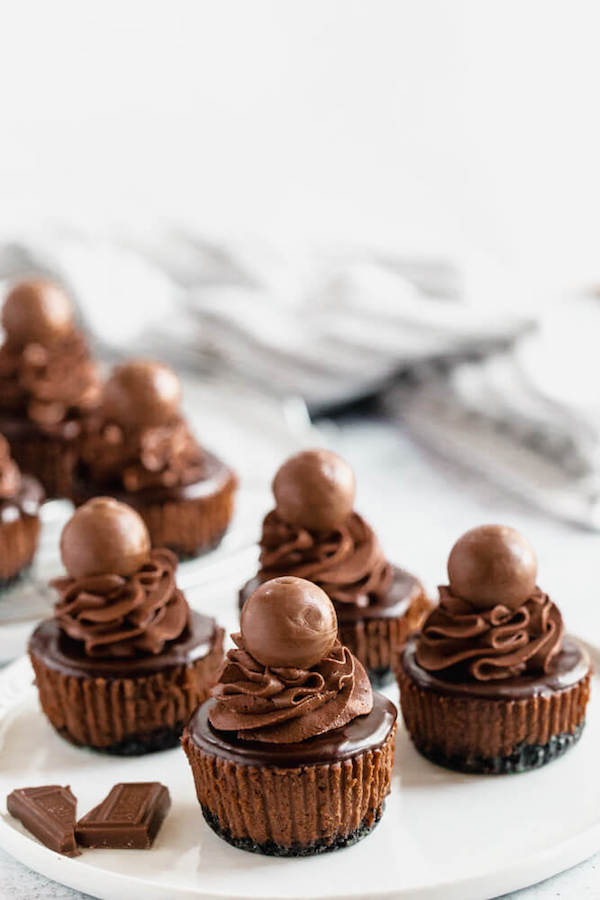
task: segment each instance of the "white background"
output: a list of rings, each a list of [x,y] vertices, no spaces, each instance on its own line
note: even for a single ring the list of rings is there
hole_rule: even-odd
[[[474,247],[489,253],[548,293],[600,279],[597,233],[600,206],[598,109],[600,8],[596,2],[517,0],[292,0],[169,0],[121,0],[91,4],[70,0],[5,2],[0,7],[0,228],[4,234],[49,221],[153,225],[159,220],[191,222],[209,230],[317,236],[391,242],[400,248],[452,252]]]

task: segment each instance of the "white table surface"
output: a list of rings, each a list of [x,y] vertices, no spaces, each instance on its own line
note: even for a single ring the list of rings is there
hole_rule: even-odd
[[[518,501],[432,457],[391,425],[372,418],[354,419],[348,418],[338,427],[326,428],[329,443],[343,454],[355,468],[358,484],[357,508],[374,524],[389,557],[419,574],[431,591],[445,580],[445,562],[452,543],[467,528],[486,522],[502,522],[521,529],[533,543],[540,561],[540,583],[560,605],[568,628],[595,643],[600,643],[600,608],[596,583],[600,537],[552,520],[520,505]],[[600,854],[575,868],[539,884],[505,896],[511,900],[539,900],[556,897],[585,899],[600,897]],[[0,851],[0,897],[18,900],[81,900],[84,896],[35,874]]]

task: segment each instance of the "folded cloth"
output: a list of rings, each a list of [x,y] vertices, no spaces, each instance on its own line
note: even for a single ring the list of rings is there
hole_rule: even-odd
[[[494,355],[478,363],[461,363],[449,371],[431,370],[422,374],[409,390],[398,386],[387,393],[384,407],[422,442],[447,459],[479,471],[525,501],[553,515],[594,530],[600,530],[600,409],[596,387],[600,378],[600,361],[596,345],[600,327],[600,303],[596,297],[571,297],[542,316],[539,328],[511,351]]]
[[[0,246],[0,277],[8,279],[30,272],[49,274],[63,281],[77,300],[84,321],[99,343],[114,352],[155,353],[186,366],[235,373],[273,393],[301,396],[312,411],[324,411],[376,393],[399,373],[411,371],[433,361],[452,361],[511,345],[532,324],[526,319],[462,300],[461,272],[445,261],[411,259],[375,251],[276,248],[249,241],[210,241],[176,231],[151,239],[103,239],[65,231]]]
[[[277,247],[246,240],[209,240],[181,231],[146,237],[104,238],[66,231],[0,245],[0,279],[38,271],[62,280],[77,300],[82,318],[100,346],[114,354],[152,354],[183,367],[240,378],[283,397],[301,397],[312,412],[329,411],[369,395],[383,395],[388,411],[434,449],[488,475],[528,501],[564,518],[599,529],[600,413],[594,393],[600,366],[594,342],[600,330],[600,300],[579,298],[545,312],[534,331],[534,317],[506,312],[503,304],[485,303],[493,280],[480,280],[480,294],[465,296],[462,274],[455,266],[436,259],[417,260],[375,250]]]

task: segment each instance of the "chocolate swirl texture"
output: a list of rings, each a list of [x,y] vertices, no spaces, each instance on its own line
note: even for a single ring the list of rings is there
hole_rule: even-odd
[[[337,639],[328,655],[310,668],[266,667],[257,662],[245,649],[242,637],[238,634],[232,637],[238,647],[229,651],[220,681],[212,691],[218,701],[209,714],[211,724],[217,730],[237,732],[237,738],[275,743],[297,743],[341,727],[358,716],[370,713],[373,705],[373,696],[369,680],[360,662]]]
[[[7,341],[0,348],[0,408],[9,412],[25,416],[49,434],[60,434],[70,438],[76,437],[80,431],[79,417],[94,408],[98,401],[100,392],[100,383],[96,365],[90,357],[86,342],[78,332],[73,331],[63,337],[57,338],[47,345],[32,342],[18,348]]]
[[[77,578],[63,577],[51,582],[61,595],[55,606],[55,616],[62,631],[71,638],[83,643],[86,654],[91,657],[129,657],[159,654],[167,643],[181,637],[189,622],[189,608],[184,596],[175,583],[176,556],[166,548],[151,551],[149,559],[134,575],[125,577],[114,574],[91,575]]]
[[[262,532],[259,577],[263,580],[283,575],[291,575],[307,579],[320,586],[334,602],[364,606],[379,602],[386,596],[392,581],[392,568],[385,558],[373,531],[361,516],[353,512],[336,529],[326,532],[313,531],[286,523],[274,509],[264,519]]]
[[[145,488],[185,486],[201,480],[206,474],[206,453],[193,436],[183,418],[178,417],[165,425],[127,428],[113,422],[92,422],[83,443],[82,456],[88,473],[93,481],[106,486],[121,485],[128,491],[137,491]]]
[[[547,595],[537,588],[522,605],[515,610],[498,603],[490,609],[478,610],[468,602],[452,594],[448,587],[440,587],[440,603],[430,614],[424,624],[417,648],[416,657],[420,667],[431,672],[444,672],[456,678],[481,681],[506,679],[525,674],[547,673],[551,662],[562,647],[563,625],[561,613]]]

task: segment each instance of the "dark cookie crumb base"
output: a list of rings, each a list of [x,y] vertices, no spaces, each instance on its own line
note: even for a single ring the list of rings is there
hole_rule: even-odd
[[[214,814],[205,806],[201,806],[203,815],[207,823],[214,832],[228,843],[236,848],[250,852],[271,856],[284,857],[306,857],[320,854],[351,846],[365,837],[373,830],[380,820],[383,810],[383,805],[376,810],[374,819],[368,825],[365,821],[356,829],[347,836],[341,836],[331,842],[319,841],[309,846],[299,846],[285,847],[270,841],[260,845],[249,838],[235,838],[228,829],[223,828]]]
[[[472,774],[512,774],[521,773],[541,767],[560,757],[580,739],[585,722],[575,728],[574,733],[564,733],[553,736],[545,745],[535,744],[520,744],[513,753],[504,757],[487,758],[475,756],[471,757],[448,757],[438,750],[415,745],[419,752],[430,761],[447,769]]]
[[[106,747],[88,746],[89,749],[95,752],[121,756],[137,756],[170,749],[179,745],[181,734],[186,723],[180,723],[175,729],[160,729],[147,735],[133,736]],[[72,740],[65,730],[56,730],[63,739],[76,746],[81,746]]]

